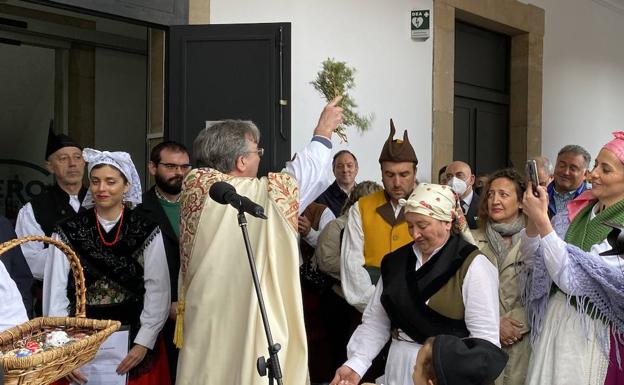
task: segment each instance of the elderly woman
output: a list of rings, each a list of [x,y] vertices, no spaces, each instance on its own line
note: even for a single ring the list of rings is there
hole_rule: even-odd
[[[531,267],[528,285],[527,308],[532,325],[533,354],[529,366],[526,384],[605,384],[612,385],[624,383],[624,334],[624,262],[621,258],[623,250],[606,253],[612,249],[606,236],[613,230],[606,223],[622,226],[624,222],[624,132],[616,132],[614,139],[603,147],[596,158],[594,167],[589,176],[593,187],[568,204],[568,213],[558,214],[549,222],[547,192],[543,187],[538,187],[539,199],[533,195],[535,186],[530,186],[524,196],[523,207],[529,220],[522,241],[522,256]]]
[[[418,351],[427,338],[441,334],[449,334],[461,337],[479,337],[499,346],[498,273],[495,267],[468,239],[472,240],[460,209],[457,197],[448,186],[420,183],[406,202],[402,200],[410,234],[415,241],[385,256],[381,265],[381,276],[372,299],[364,311],[361,324],[353,335],[347,347],[348,361],[337,370],[332,384],[357,384],[387,340],[392,337],[386,368],[384,384],[405,385],[412,383],[411,375]]]
[[[83,203],[88,209],[57,225],[53,236],[69,245],[78,255],[84,270],[86,285],[87,314],[90,318],[119,320],[130,327],[130,336],[133,343],[127,355],[116,367],[117,374],[129,374],[129,384],[169,384],[169,377],[162,339],[157,343],[158,336],[169,313],[170,289],[167,262],[161,233],[157,225],[128,208],[141,202],[141,189],[138,174],[128,153],[120,152],[102,152],[91,149],[84,149],[83,156],[88,163],[89,191]],[[69,308],[75,308],[75,298],[70,280],[70,266],[64,254],[55,247],[50,247],[51,257],[46,260],[43,305],[44,314],[51,316],[67,316]],[[70,378],[76,382],[84,383],[89,379],[76,370]]]
[[[530,354],[529,338],[522,338],[529,331],[526,311],[521,301],[521,291],[518,277],[522,266],[519,256],[521,231],[525,226],[525,218],[522,212],[522,200],[526,185],[524,178],[514,169],[502,169],[490,175],[484,187],[484,192],[480,206],[480,218],[479,229],[471,230],[477,246],[482,253],[498,266],[499,281],[500,342],[509,357],[506,366],[495,384],[524,385]]]

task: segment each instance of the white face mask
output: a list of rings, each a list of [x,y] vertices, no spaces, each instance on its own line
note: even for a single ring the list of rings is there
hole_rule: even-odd
[[[447,185],[451,187],[455,193],[456,193],[460,196],[462,196],[466,191],[468,186],[467,186],[466,182],[456,177],[451,177],[453,178],[448,181]]]

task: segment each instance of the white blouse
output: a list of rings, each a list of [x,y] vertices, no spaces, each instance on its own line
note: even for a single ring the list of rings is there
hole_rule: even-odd
[[[578,295],[582,294],[575,290],[575,283],[570,272],[572,268],[569,259],[569,254],[566,248],[567,243],[558,236],[554,230],[544,237],[537,236],[533,237],[528,237],[524,228],[521,232],[521,240],[520,253],[521,257],[527,266],[531,266],[534,253],[541,247],[543,252],[544,263],[553,282],[564,292],[571,295]],[[624,259],[619,255],[601,256],[600,253],[612,249],[606,238],[601,243],[593,245],[588,253],[594,258],[598,259],[603,261],[605,265],[618,271],[624,272]],[[596,215],[597,204],[589,215],[592,220]]]
[[[20,246],[34,278],[39,280],[43,279],[45,263],[49,253],[43,242],[26,242]],[[15,229],[17,237],[22,237],[34,235],[40,236],[44,236],[45,234],[41,226],[36,220],[31,203],[29,202],[20,209],[16,221]],[[80,202],[77,195],[69,195],[69,203],[76,213],[80,207]]]
[[[28,319],[23,303],[21,295],[15,283],[10,276],[2,262],[0,262],[0,332],[29,320]]]

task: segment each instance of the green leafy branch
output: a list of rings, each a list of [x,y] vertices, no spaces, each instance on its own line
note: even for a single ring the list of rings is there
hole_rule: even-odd
[[[362,116],[355,111],[357,105],[353,99],[347,92],[354,87],[354,77],[355,69],[347,66],[346,62],[334,61],[331,57],[322,62],[322,70],[318,72],[317,77],[313,82],[310,82],[316,90],[320,92],[328,102],[332,100],[337,96],[342,95],[343,97],[339,104],[343,109],[343,124],[335,129],[336,134],[344,141],[347,142],[346,129],[347,126],[355,127],[361,132],[366,132],[370,127],[375,115]]]

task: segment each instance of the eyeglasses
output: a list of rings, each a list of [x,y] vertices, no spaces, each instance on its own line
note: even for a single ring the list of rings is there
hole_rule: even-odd
[[[259,157],[262,157],[264,153],[264,150],[266,149],[258,147],[257,150],[248,151],[248,153],[257,153]]]
[[[162,165],[166,170],[170,171],[174,171],[178,169],[184,172],[189,170],[193,167],[192,166],[191,164],[181,164],[181,165],[170,163],[164,163],[160,162],[159,165]]]

